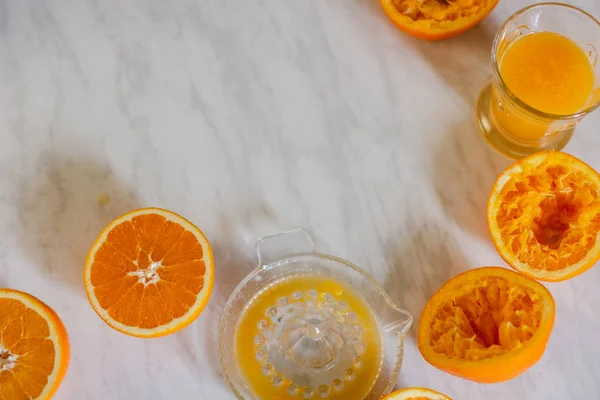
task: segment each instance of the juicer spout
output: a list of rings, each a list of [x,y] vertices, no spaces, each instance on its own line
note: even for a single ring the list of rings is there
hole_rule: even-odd
[[[393,307],[393,311],[390,315],[395,320],[385,325],[383,328],[385,332],[391,332],[398,336],[405,336],[408,332],[413,322],[413,317],[411,313],[406,310]]]

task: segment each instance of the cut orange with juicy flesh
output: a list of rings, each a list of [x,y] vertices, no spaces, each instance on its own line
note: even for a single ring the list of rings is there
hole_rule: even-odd
[[[598,237],[600,230],[600,175],[585,163],[566,153],[548,151],[534,154],[515,163],[500,175],[491,192],[487,207],[487,221],[493,242],[501,257],[514,269],[532,278],[547,281],[560,281],[576,276],[593,266],[600,257],[600,244]]]
[[[85,267],[85,288],[92,307],[109,326],[124,333],[140,337],[156,337],[175,332],[190,324],[203,310],[211,294],[214,278],[213,254],[208,241],[202,232],[191,223],[175,213],[157,208],[147,208],[134,211],[121,216],[104,229],[90,250]]]
[[[381,400],[452,400],[451,398],[443,394],[433,390],[425,388],[417,387],[413,387],[411,388],[407,388],[396,391],[385,397]]]
[[[490,13],[500,0],[457,0],[453,1],[439,0],[380,0],[385,13],[398,28],[412,36],[427,40],[439,40],[456,36],[468,30],[478,23]]]
[[[69,362],[69,345],[67,333],[63,324],[55,312],[37,298],[25,293],[9,289],[0,289],[0,400],[32,400],[50,399],[57,389],[66,373]]]
[[[425,360],[434,366],[453,375],[483,383],[493,383],[508,380],[522,373],[538,361],[544,352],[554,323],[555,307],[552,295],[542,284],[508,269],[499,267],[484,267],[465,272],[452,278],[430,298],[421,316],[418,332],[418,347]]]

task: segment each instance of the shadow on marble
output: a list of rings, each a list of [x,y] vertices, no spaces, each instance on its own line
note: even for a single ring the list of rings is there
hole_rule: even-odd
[[[205,355],[215,362],[210,363],[211,370],[222,380],[218,350],[218,326],[227,301],[239,283],[252,271],[258,266],[258,260],[254,246],[260,235],[256,235],[257,231],[262,231],[261,226],[271,226],[275,223],[276,217],[270,209],[262,203],[255,206],[233,214],[221,217],[221,225],[222,230],[218,241],[210,241],[214,251],[215,269],[215,280],[211,297],[206,311],[210,314],[204,321]],[[273,232],[269,230],[267,234],[277,233],[277,229]]]
[[[450,278],[471,268],[460,250],[457,242],[450,232],[446,231],[442,224],[438,224],[432,220],[427,221],[408,239],[397,237],[386,244],[387,259],[390,266],[389,274],[384,281],[384,287],[394,301],[412,313],[414,321],[407,338],[416,342],[417,327],[421,312],[429,298]]]
[[[198,340],[198,338],[208,338],[208,332],[204,333],[204,331],[211,328],[218,323],[218,318],[215,314],[210,313],[205,310],[197,320],[193,322],[190,326],[174,334],[161,339],[170,341],[174,349],[174,356],[183,361],[189,370],[199,379],[209,378],[213,383],[216,380],[222,380],[219,368],[218,357],[216,353],[216,341],[209,346],[203,341]],[[207,376],[207,370],[211,372],[212,376]],[[212,334],[210,337],[212,343]]]
[[[243,279],[246,275],[256,267],[256,261],[249,255],[247,256],[236,250],[234,245],[218,245],[213,247],[215,258],[215,281],[209,305],[208,316],[204,321],[202,328],[204,341],[203,345],[205,356],[212,361],[209,366],[215,376],[225,384],[221,371],[219,360],[218,339],[218,330],[221,316],[222,316],[227,300],[235,288]],[[199,364],[205,364],[205,360],[199,360]]]
[[[385,14],[382,7],[381,8],[380,0],[357,0],[357,4],[361,4],[373,14],[381,17],[387,22],[391,23]]]
[[[83,270],[87,254],[94,241],[105,226],[117,217],[128,211],[139,208],[139,203],[135,196],[107,166],[90,160],[64,160],[53,158],[40,164],[44,166],[40,174],[27,185],[23,193],[20,214],[22,229],[20,233],[21,242],[26,254],[33,258],[43,274],[66,283],[76,290],[83,292]]]
[[[436,42],[429,42],[416,39],[412,39],[412,44],[437,73],[446,83],[448,87],[453,89],[462,99],[465,103],[474,109],[480,90],[491,80],[491,51],[493,39],[497,28],[490,22],[484,21],[470,30],[456,37]]]
[[[417,51],[446,83],[448,87],[452,88],[462,99],[467,104],[474,107],[480,91],[491,80],[491,50],[494,37],[499,27],[499,22],[492,18],[487,18],[471,29],[455,37],[439,41],[427,41],[415,38],[397,29],[398,41],[398,46],[411,47]],[[379,0],[359,0],[358,2],[373,15],[379,18],[381,22],[392,25],[382,8]]]
[[[453,219],[455,223],[463,229],[488,242],[489,236],[486,220],[486,206],[490,191],[498,175],[513,162],[493,150],[482,138],[474,121],[464,121],[453,126],[443,137],[435,151],[434,184],[439,201],[446,214]]]

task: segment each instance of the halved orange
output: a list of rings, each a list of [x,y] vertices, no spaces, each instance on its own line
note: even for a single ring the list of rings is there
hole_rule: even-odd
[[[34,400],[50,399],[58,388],[67,370],[70,354],[69,342],[66,330],[58,315],[48,306],[36,298],[26,293],[10,289],[0,289],[0,400]]]
[[[412,387],[398,390],[383,398],[382,400],[452,400],[451,398],[443,394],[433,390],[425,388],[417,387]]]
[[[462,273],[450,279],[431,297],[421,316],[418,331],[418,347],[425,360],[434,366],[453,375],[483,383],[493,383],[508,380],[522,373],[533,365],[541,358],[552,330],[555,316],[555,305],[551,294],[542,284],[508,269],[499,267],[483,267]]]
[[[452,1],[440,0],[380,0],[385,13],[398,28],[412,36],[427,40],[438,40],[450,38],[466,31],[473,27],[489,14],[495,7],[499,0],[456,0]]]
[[[157,208],[146,208],[130,212],[118,218],[106,227],[94,243],[87,258],[85,268],[85,288],[92,307],[108,325],[121,332],[138,337],[152,337],[163,336],[180,330],[197,318],[207,303],[212,291],[214,276],[213,254],[209,243],[204,234],[190,222],[175,213]]]
[[[600,174],[582,161],[566,153],[546,151],[534,154],[515,163],[500,175],[492,189],[487,206],[487,221],[493,242],[501,257],[514,269],[532,278],[547,281],[562,281],[582,273],[594,265],[600,257]]]

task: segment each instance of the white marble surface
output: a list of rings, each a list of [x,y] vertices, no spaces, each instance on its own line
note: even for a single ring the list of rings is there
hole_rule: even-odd
[[[59,311],[69,331],[72,345],[71,367],[55,399],[233,399],[221,377],[215,355],[215,327],[227,296],[256,262],[254,243],[258,237],[297,227],[307,227],[315,236],[318,249],[350,260],[370,271],[389,291],[391,296],[418,316],[426,300],[443,282],[460,271],[483,265],[503,265],[489,241],[484,219],[484,204],[495,177],[509,162],[491,151],[479,137],[473,117],[477,93],[490,76],[489,55],[492,37],[502,21],[528,1],[504,0],[480,26],[457,38],[439,43],[420,42],[397,31],[383,14],[376,0],[283,1],[279,0],[134,1],[0,0],[0,285],[31,292]],[[191,327],[157,341],[134,339],[112,330],[97,317],[86,300],[82,284],[82,267],[87,250],[100,229],[118,214],[140,206],[159,206],[179,212],[203,228],[216,249],[216,285],[209,306]],[[417,351],[412,329],[398,386],[428,386],[460,399],[600,399],[600,289],[600,266],[581,276],[565,283],[549,285],[557,304],[556,325],[545,356],[531,370],[506,384],[480,385],[452,377],[428,365]],[[600,169],[598,130],[600,111],[583,121],[567,150]],[[598,0],[572,1],[600,17]],[[108,193],[111,203],[102,207],[96,198]]]

